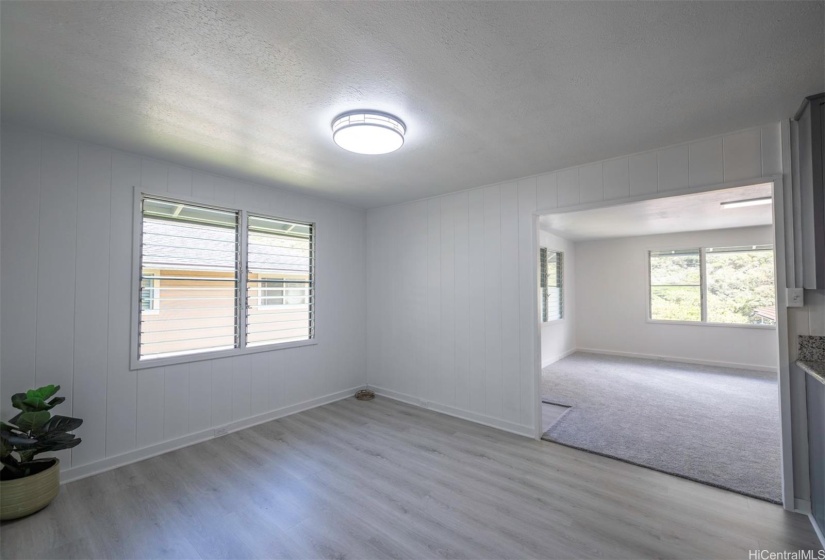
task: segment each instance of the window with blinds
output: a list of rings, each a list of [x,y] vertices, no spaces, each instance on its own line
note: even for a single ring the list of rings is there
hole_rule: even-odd
[[[248,244],[247,313],[246,317],[247,345],[251,346],[308,339],[313,337],[313,316],[314,292],[312,279],[313,231],[312,225],[255,216],[248,216]]]
[[[160,198],[144,196],[141,200],[140,249],[137,307],[137,360],[146,361],[210,352],[217,352],[310,339],[314,337],[313,228],[311,224],[287,221],[249,214],[244,211],[215,208]]]
[[[563,318],[563,252],[549,250],[545,248],[540,248],[540,299],[541,305],[540,313],[543,323]]]

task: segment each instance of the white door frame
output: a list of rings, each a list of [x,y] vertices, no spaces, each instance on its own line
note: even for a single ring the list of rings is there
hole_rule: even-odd
[[[539,255],[539,218],[544,215],[565,213],[623,205],[636,202],[739,187],[762,183],[773,183],[773,212],[777,321],[778,362],[777,366],[781,432],[781,470],[783,505],[786,509],[794,511],[793,451],[792,446],[790,372],[786,289],[785,187],[782,175],[771,175],[745,180],[620,199],[582,204],[563,208],[539,208],[532,215],[533,237],[533,255]],[[534,438],[540,440],[542,433],[541,400],[541,326],[538,315],[538,306],[534,304],[534,385]],[[538,256],[533,258],[533,294],[538,294]]]

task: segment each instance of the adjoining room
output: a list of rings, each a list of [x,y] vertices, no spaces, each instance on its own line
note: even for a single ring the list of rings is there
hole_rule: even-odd
[[[542,340],[542,383],[543,438],[781,504],[781,464],[774,243],[772,184],[760,184],[542,216],[540,233]]]
[[[367,1],[0,0],[0,559],[510,559],[825,559],[825,25],[825,0]]]

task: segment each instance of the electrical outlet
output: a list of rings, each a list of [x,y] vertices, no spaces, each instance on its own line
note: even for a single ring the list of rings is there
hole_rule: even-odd
[[[786,292],[787,300],[787,307],[804,307],[804,290],[801,288],[787,288]]]

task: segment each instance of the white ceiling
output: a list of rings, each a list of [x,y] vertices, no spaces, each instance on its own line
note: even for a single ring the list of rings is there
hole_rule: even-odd
[[[772,196],[772,185],[768,183],[673,197],[662,198],[595,209],[545,215],[539,219],[541,229],[573,241],[581,241],[606,238],[614,238],[755,226],[772,225],[772,204],[734,208],[721,208],[721,202],[745,200]]]
[[[4,1],[0,3],[2,26],[2,119],[229,174],[326,196],[361,206],[379,206],[501,181],[762,124],[791,116],[804,96],[825,90],[824,2],[505,2],[98,2]],[[360,107],[394,112],[408,124],[407,145],[389,156],[361,156],[345,152],[332,143],[329,126],[336,113]]]

